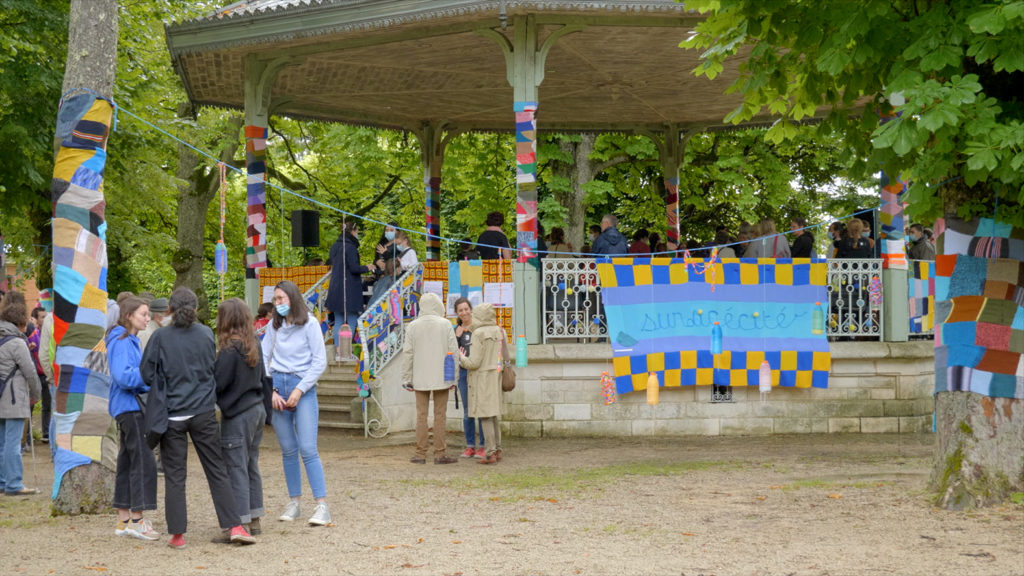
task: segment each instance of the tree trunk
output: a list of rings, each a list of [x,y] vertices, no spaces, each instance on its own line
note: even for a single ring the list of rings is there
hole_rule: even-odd
[[[62,210],[60,218],[55,207],[53,248],[72,251],[74,264],[59,269],[55,286],[83,281],[99,295],[106,295],[105,274],[99,272],[106,268],[105,217],[102,178],[109,127],[111,107],[100,100],[92,101],[93,94],[111,100],[116,70],[118,27],[118,2],[114,0],[71,0],[70,9],[68,52],[63,87],[65,98],[60,112],[55,147],[57,153],[52,190],[55,206],[69,205],[90,210],[99,220],[74,217],[74,210]],[[54,310],[58,319],[71,325],[69,330],[78,336],[69,347],[90,350],[79,365],[64,364],[57,367],[58,387],[55,415],[57,419],[81,411],[69,434],[58,434],[55,472],[64,471],[51,511],[53,515],[108,512],[112,501],[116,447],[112,454],[114,422],[107,414],[107,394],[68,393],[71,371],[83,379],[110,384],[102,340],[104,326],[75,317],[75,309],[82,304],[82,291],[79,287],[77,294],[57,292],[66,304]],[[97,153],[89,161],[89,172],[85,172],[81,156],[60,145],[74,127],[88,134]],[[91,118],[106,126],[79,124],[88,111],[94,114]],[[84,455],[90,463],[67,468],[67,461],[79,462]],[[62,331],[56,343],[58,355],[64,347]],[[73,442],[76,436],[99,442]],[[106,310],[105,297],[100,310]]]
[[[203,276],[206,219],[210,203],[216,196],[219,190],[219,171],[217,166],[210,166],[208,162],[203,162],[194,151],[183,145],[179,145],[179,158],[176,176],[183,183],[179,185],[177,213],[177,247],[172,260],[172,266],[176,273],[175,287],[186,286],[196,293],[199,301],[198,318],[205,323],[210,317],[209,299],[205,291]],[[219,157],[222,162],[231,163],[240,145],[238,131],[243,123],[240,115],[231,121],[232,132],[226,135]],[[186,103],[179,106],[179,116],[189,116],[192,112]]]
[[[594,149],[597,134],[583,133],[579,142],[563,139],[558,142],[559,148],[573,159],[572,163],[555,162],[552,167],[555,173],[568,179],[570,183],[570,191],[556,193],[556,198],[568,210],[566,240],[579,252],[584,243],[586,222],[586,210],[584,185],[592,180],[596,173],[597,163],[589,158]]]
[[[944,508],[958,509],[983,506],[1003,501],[1015,492],[1024,492],[1024,399],[1021,392],[1019,366],[1016,374],[994,374],[1005,380],[996,387],[994,378],[985,389],[984,378],[973,378],[995,369],[1005,372],[1013,372],[993,361],[989,366],[948,367],[947,359],[955,359],[944,340],[937,340],[935,371],[939,384],[935,400],[937,446],[930,486],[937,492],[937,504]],[[995,259],[999,254],[991,254],[983,266],[971,270],[970,260],[958,261],[948,285],[957,287],[953,296],[984,296],[993,303],[1006,300],[1005,270],[1011,269],[1015,280],[1018,276],[1016,260]],[[984,329],[986,338],[976,341],[986,354],[993,351],[993,358],[1015,354],[1014,345],[991,335],[1010,329],[1013,312],[997,312],[1001,307],[992,305],[993,312],[982,318],[967,317],[967,305],[950,324],[961,328],[974,320],[980,338]],[[946,213],[954,213],[965,198],[993,197],[983,185],[970,189],[960,180],[948,186],[942,193]],[[979,221],[963,222],[952,216],[946,216],[947,229],[983,239],[994,233],[994,229],[978,227]],[[951,311],[957,304],[936,297],[936,335],[942,334]],[[944,233],[939,240],[940,254],[959,254],[959,258],[973,258],[975,250],[963,245],[958,249],[946,242]],[[1001,243],[982,241],[977,246],[997,246]],[[1018,239],[1020,231],[1015,229],[1011,234]],[[1008,300],[1013,303],[1013,289]]]
[[[937,449],[931,480],[933,488],[937,493],[937,502],[942,508],[957,509],[978,507],[1002,502],[1015,492],[1024,492],[1024,401],[1018,398],[993,398],[966,391],[938,392],[935,403],[937,440]]]

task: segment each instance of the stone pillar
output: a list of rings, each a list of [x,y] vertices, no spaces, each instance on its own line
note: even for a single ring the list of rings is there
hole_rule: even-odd
[[[251,54],[245,60],[245,92],[244,96],[247,182],[247,229],[245,251],[245,299],[252,311],[259,307],[262,299],[259,289],[258,272],[267,266],[266,164],[266,146],[270,104],[271,87],[279,71],[292,62],[289,58],[280,58],[269,61],[259,59]]]
[[[909,337],[908,269],[905,241],[902,197],[906,184],[897,178],[892,180],[883,172],[881,176],[881,208],[878,213],[881,225],[879,238],[881,255],[883,263],[882,281],[883,289],[883,340],[888,341],[907,341]]]

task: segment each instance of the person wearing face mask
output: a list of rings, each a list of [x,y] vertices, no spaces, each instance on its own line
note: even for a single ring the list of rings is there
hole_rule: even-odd
[[[151,301],[149,307],[150,317],[149,321],[144,329],[138,332],[138,337],[141,349],[144,351],[146,346],[154,332],[158,329],[169,324],[171,318],[168,312],[168,298],[156,298]]]
[[[398,258],[399,252],[398,248],[395,243],[398,223],[391,221],[385,227],[376,247],[376,255],[374,263],[378,270],[383,270],[385,263],[389,260]]]
[[[359,262],[359,244],[358,237],[360,229],[357,220],[346,220],[343,225],[343,230],[331,249],[328,263],[331,267],[331,278],[325,305],[334,315],[333,338],[336,345],[336,361],[356,361],[351,355],[350,347],[342,342],[339,334],[343,325],[355,328],[359,314],[363,311],[362,275],[372,272],[377,268],[372,263],[362,267]]]
[[[326,353],[318,321],[308,310],[297,285],[289,281],[282,281],[275,287],[273,299],[275,310],[266,334],[261,344],[264,363],[273,381],[272,405],[273,411],[272,424],[280,446],[287,488],[290,500],[279,521],[293,521],[301,515],[302,473],[300,466],[300,456],[316,504],[313,515],[308,520],[309,524],[321,526],[329,524],[331,519],[326,500],[325,476],[317,445],[319,408],[316,394],[318,379],[326,367]]]
[[[398,251],[399,262],[401,271],[406,271],[415,267],[418,263],[418,257],[414,249],[411,248],[409,238],[405,231],[400,230],[396,232],[395,241]]]
[[[847,233],[846,237],[836,240],[833,244],[836,249],[836,258],[854,258],[861,259],[873,257],[873,252],[869,243],[863,236],[863,222],[858,219],[852,219],[847,227]]]
[[[910,226],[910,240],[908,252],[908,257],[913,260],[935,260],[935,248],[924,235],[924,228],[920,223],[915,223]]]

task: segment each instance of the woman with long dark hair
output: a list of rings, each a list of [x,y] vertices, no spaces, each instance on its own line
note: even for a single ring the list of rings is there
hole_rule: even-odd
[[[157,475],[155,457],[146,442],[144,418],[138,396],[148,392],[149,388],[142,379],[140,368],[142,353],[138,333],[148,325],[150,318],[149,308],[145,301],[136,297],[128,297],[120,304],[118,323],[108,331],[106,338],[108,364],[110,373],[110,385],[108,411],[117,423],[119,436],[119,451],[117,459],[113,506],[117,510],[118,522],[115,533],[120,536],[129,536],[144,540],[157,540],[159,536],[148,519],[143,518],[144,510],[156,510],[157,488]]]
[[[231,298],[221,303],[218,309],[217,320],[218,351],[215,367],[217,402],[221,412],[221,445],[241,522],[248,525],[249,533],[255,536],[261,533],[260,518],[265,514],[262,483],[258,460],[264,425],[268,423],[267,405],[272,391],[265,373],[259,342],[256,338],[248,306],[239,298]]]
[[[262,344],[264,362],[273,380],[272,404],[274,412],[272,423],[282,451],[282,460],[290,500],[279,521],[293,521],[301,515],[302,473],[299,463],[301,457],[316,505],[313,514],[308,521],[311,525],[325,525],[331,522],[326,496],[324,472],[317,445],[319,407],[316,392],[318,379],[327,366],[325,343],[317,320],[308,310],[297,286],[289,281],[282,281],[275,286],[273,298],[275,309]]]
[[[211,328],[197,322],[198,299],[193,291],[185,287],[178,287],[169,298],[169,310],[172,316],[172,325],[157,330],[150,339],[142,358],[142,379],[152,388],[159,388],[167,415],[166,429],[160,440],[160,451],[165,474],[165,510],[168,531],[173,535],[167,544],[178,549],[185,548],[184,534],[187,528],[186,467],[189,437],[194,446],[207,479],[220,527],[231,542],[249,544],[256,542],[241,523],[221,449],[219,426],[215,415],[216,401],[216,383],[214,377],[216,346]]]

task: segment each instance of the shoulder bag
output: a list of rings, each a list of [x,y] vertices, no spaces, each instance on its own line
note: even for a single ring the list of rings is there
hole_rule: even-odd
[[[501,387],[503,392],[509,392],[515,389],[516,383],[516,373],[512,363],[509,359],[509,355],[506,335],[502,330],[501,343],[501,364],[502,368],[501,377]]]

